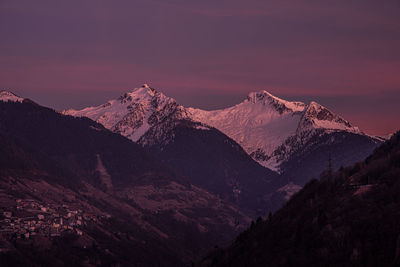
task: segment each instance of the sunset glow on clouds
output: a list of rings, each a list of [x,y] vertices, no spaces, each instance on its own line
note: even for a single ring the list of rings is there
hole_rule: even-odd
[[[9,88],[40,103],[58,108],[75,107],[99,104],[107,99],[146,82],[186,105],[207,108],[224,107],[238,102],[250,91],[265,89],[281,97],[306,101],[317,100],[372,134],[383,134],[397,130],[400,125],[400,3],[394,0],[382,1],[375,0],[353,1],[181,1],[88,1],[16,1],[6,0],[0,2],[0,88]]]

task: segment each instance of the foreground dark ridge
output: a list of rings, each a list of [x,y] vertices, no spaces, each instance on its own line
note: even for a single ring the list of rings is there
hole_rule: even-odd
[[[216,249],[198,265],[203,266],[399,266],[400,260],[400,131],[387,142],[381,146],[369,157],[365,161],[346,168],[342,168],[337,172],[326,171],[319,180],[313,179],[280,210],[265,220],[259,220],[252,224],[251,228],[239,235],[233,243],[227,249]]]

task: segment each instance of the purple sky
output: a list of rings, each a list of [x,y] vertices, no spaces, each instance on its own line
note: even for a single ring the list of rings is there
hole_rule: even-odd
[[[282,98],[305,101],[314,100],[326,106],[369,133],[383,134],[400,129],[400,0],[347,0],[303,1],[231,0],[227,1],[211,0],[194,1],[180,0],[112,0],[80,0],[58,1],[0,0],[0,88],[8,88],[24,97],[28,97],[41,104],[59,109],[99,104],[145,82],[149,83],[185,105],[209,109],[229,106],[240,101],[251,91],[265,89]]]

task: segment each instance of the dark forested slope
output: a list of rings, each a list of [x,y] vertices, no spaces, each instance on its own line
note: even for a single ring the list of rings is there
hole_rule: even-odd
[[[376,149],[374,153],[363,162],[347,168],[341,168],[338,172],[326,171],[319,180],[313,179],[281,209],[265,220],[260,220],[252,224],[251,228],[239,235],[233,243],[226,249],[216,249],[199,265],[206,266],[398,266],[400,262],[400,133],[397,133],[388,141]]]

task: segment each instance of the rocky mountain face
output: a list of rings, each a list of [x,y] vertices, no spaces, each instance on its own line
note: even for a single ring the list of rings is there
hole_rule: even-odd
[[[8,266],[19,265],[39,266],[48,265],[101,265],[178,266],[192,261],[211,246],[228,241],[235,233],[248,224],[249,218],[236,207],[213,194],[190,183],[187,179],[146,152],[141,146],[89,119],[63,115],[25,99],[10,99],[9,95],[0,102],[0,222],[2,231],[0,235],[0,261]]]
[[[176,120],[183,119],[188,117],[187,113],[184,107],[180,105],[173,99],[168,97],[146,84],[141,87],[126,93],[117,99],[111,100],[101,106],[95,107],[89,107],[79,111],[73,110],[67,110],[62,113],[79,117],[87,117],[101,124],[105,127],[134,141],[138,141],[151,127],[161,124],[167,124]]]
[[[280,174],[275,184],[280,184],[280,188],[271,187],[264,189],[267,195],[272,191],[280,192],[288,197],[295,188],[301,188],[311,177],[316,177],[330,165],[335,169],[364,159],[381,143],[383,139],[368,136],[344,119],[315,102],[306,103],[288,101],[278,98],[265,91],[250,93],[244,101],[232,107],[220,110],[208,111],[180,106],[176,101],[145,85],[140,88],[135,89],[116,100],[112,100],[102,106],[86,108],[82,110],[68,110],[63,113],[75,116],[86,116],[146,147],[156,146],[159,151],[172,142],[177,142],[175,126],[180,125],[181,120],[192,121],[194,131],[200,135],[206,129],[215,129],[210,132],[217,134],[216,130],[230,138],[242,147],[246,153],[261,165]],[[177,144],[172,145],[181,150],[181,156],[186,158],[186,165],[194,169],[200,164],[204,170],[211,164],[207,157],[187,163],[194,153],[184,154],[182,146]],[[265,170],[267,182],[277,176]],[[199,178],[191,178],[191,173],[183,172],[193,181],[199,181]],[[221,189],[211,188],[206,189],[220,193]],[[231,185],[231,196],[236,189]],[[232,179],[226,175],[220,179]],[[213,143],[213,146],[221,147],[225,144],[217,145]],[[214,176],[204,179],[214,180]],[[239,172],[233,163],[232,168]],[[258,179],[248,175],[249,179]],[[271,196],[263,196],[265,200]],[[208,184],[204,181],[201,185]]]
[[[306,184],[304,188],[290,199],[284,207],[264,220],[260,218],[247,230],[238,236],[234,242],[226,249],[217,249],[212,252],[198,266],[400,266],[400,237],[398,223],[400,216],[399,212],[400,204],[400,131],[388,141],[376,149],[374,153],[363,162],[343,168],[336,172],[330,171],[325,172],[319,180],[315,179]]]

